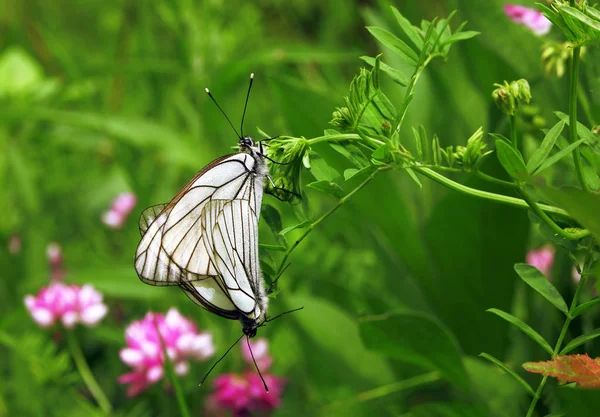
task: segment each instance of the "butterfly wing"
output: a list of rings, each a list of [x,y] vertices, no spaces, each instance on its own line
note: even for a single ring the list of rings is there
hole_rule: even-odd
[[[136,252],[135,267],[141,280],[152,285],[178,285],[182,282],[202,280],[219,275],[207,251],[200,222],[203,208],[213,199],[221,199],[232,200],[240,198],[251,199],[256,204],[256,193],[254,189],[253,173],[255,162],[252,157],[244,153],[238,153],[217,159],[202,170],[157,214],[154,206],[144,211],[140,220],[140,230],[143,236]]]
[[[180,286],[192,301],[208,310],[229,318],[239,318],[241,314],[251,318],[260,317],[260,311],[257,307],[256,297],[260,273],[258,261],[258,219],[249,200],[241,199],[232,200],[212,200],[205,205],[201,217],[202,237],[210,259],[220,276],[199,281],[188,282]]]

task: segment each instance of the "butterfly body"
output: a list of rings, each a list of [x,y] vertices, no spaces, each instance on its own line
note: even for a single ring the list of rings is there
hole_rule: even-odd
[[[140,221],[141,240],[136,252],[135,267],[138,275],[143,282],[152,285],[177,285],[198,305],[222,317],[240,320],[244,334],[252,338],[266,317],[268,302],[258,258],[258,224],[265,182],[268,175],[268,169],[261,144],[255,145],[251,137],[241,137],[239,143],[239,152],[216,159],[196,175],[168,204],[150,207],[143,212]]]

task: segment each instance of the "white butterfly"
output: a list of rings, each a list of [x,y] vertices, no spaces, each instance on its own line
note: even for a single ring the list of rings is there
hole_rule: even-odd
[[[250,137],[240,135],[239,152],[216,159],[198,173],[169,203],[150,207],[142,213],[139,223],[142,238],[135,255],[135,268],[141,280],[150,285],[177,285],[198,305],[220,316],[241,321],[243,333],[250,337],[255,336],[257,329],[266,319],[268,301],[259,262],[258,249],[258,226],[265,180],[268,176],[268,169],[261,142],[257,147]]]

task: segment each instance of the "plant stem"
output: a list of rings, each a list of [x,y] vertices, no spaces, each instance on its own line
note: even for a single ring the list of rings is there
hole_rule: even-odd
[[[513,188],[518,188],[518,185],[513,182],[511,182],[499,179],[486,174],[478,170],[474,172],[477,176],[489,182],[508,187]]]
[[[578,84],[578,97],[579,103],[584,112],[587,119],[589,125],[593,126],[597,125],[597,124],[591,112],[589,100],[581,84]]]
[[[159,330],[158,322],[155,315],[154,320],[155,327],[161,346],[163,355],[164,363],[164,368],[166,368],[168,374],[173,386],[176,396],[178,404],[182,417],[190,417],[191,415],[187,406],[183,392],[180,384],[167,351],[163,338]]]
[[[353,141],[362,141],[363,139],[357,134],[343,134],[339,133],[341,134],[326,135],[306,140],[310,146],[323,142],[338,141],[348,140]],[[382,146],[385,142],[371,138],[370,140],[375,143]]]
[[[574,143],[578,140],[577,127],[577,108],[578,86],[578,77],[581,47],[578,46],[574,48],[571,61],[570,82],[569,112],[570,144]],[[580,185],[584,191],[589,192],[590,190],[583,175],[583,171],[581,157],[579,149],[574,149],[573,154],[575,168]]]
[[[67,330],[66,333],[67,342],[78,371],[87,387],[94,398],[105,415],[109,416],[112,412],[112,407],[109,401],[99,385],[89,367],[73,330]]]
[[[372,181],[378,172],[388,169],[390,168],[386,166],[377,169],[355,188],[339,200],[337,204],[316,220],[309,225],[307,227],[303,234],[295,241],[293,245],[289,247],[284,256],[277,271],[276,277],[282,272],[291,253],[307,236],[312,230],[337,210],[357,192],[364,188],[368,183]]]
[[[416,67],[406,91],[406,93],[402,107],[400,113],[394,121],[391,130],[393,132],[399,132],[401,128],[408,109],[410,103],[414,94],[415,87],[418,80],[423,71],[427,65],[435,55],[429,55],[425,60],[425,61]]]
[[[513,146],[517,151],[518,149],[518,136],[516,122],[516,115],[510,115],[510,131],[511,141]]]
[[[573,318],[572,313],[577,306],[580,293],[584,286],[585,279],[585,275],[582,274],[571,303],[568,313],[553,351],[553,357],[557,355],[559,352],[571,322]],[[547,380],[549,376],[544,376],[538,387],[529,407],[526,417],[530,417],[532,416],[536,405],[541,396]]]
[[[453,190],[475,197],[481,198],[515,207],[524,208],[529,208],[529,205],[524,200],[499,194],[489,192],[472,188],[456,182],[430,169],[416,165],[416,166],[411,167],[416,171],[445,186]],[[545,212],[561,216],[567,219],[571,219],[568,213],[562,209],[544,204],[539,204],[538,207]]]
[[[567,239],[573,240],[577,240],[586,236],[591,233],[586,229],[580,230],[582,231],[572,233],[564,230],[559,226],[545,213],[541,210],[539,206],[529,195],[523,188],[519,192],[523,198],[531,208],[534,212],[539,217],[554,231],[559,235]]]
[[[430,372],[425,374],[419,375],[414,377],[388,384],[366,391],[359,393],[355,397],[347,399],[335,401],[323,407],[325,411],[334,408],[340,406],[347,406],[354,403],[364,402],[383,397],[399,392],[429,384],[440,380],[440,376],[438,372]]]
[[[522,208],[529,208],[529,205],[524,200],[499,194],[489,192],[475,189],[456,182],[436,172],[425,165],[412,165],[411,168],[437,182],[451,189],[468,195]],[[336,134],[332,135],[326,135],[307,140],[310,146],[319,143],[333,141],[342,141],[346,140],[353,141],[361,141],[363,140],[358,134]],[[544,204],[536,205],[544,212],[561,216],[567,219],[572,219],[567,212],[559,208]],[[497,179],[491,180],[493,177],[483,174],[486,179],[509,187],[508,182]],[[382,145],[384,142],[375,139],[371,139],[372,141]],[[512,182],[510,187],[513,187]]]

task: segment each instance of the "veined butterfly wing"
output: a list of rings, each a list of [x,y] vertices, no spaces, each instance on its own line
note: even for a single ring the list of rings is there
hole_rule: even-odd
[[[264,291],[258,265],[258,247],[257,226],[261,203],[266,165],[257,153],[241,152],[215,160],[194,177],[169,204],[153,206],[143,212],[140,221],[140,231],[143,236],[136,253],[135,266],[140,279],[151,285],[179,285],[190,298],[199,305],[221,316],[234,319],[243,315],[251,319],[257,318],[267,305],[262,302],[257,306],[257,297],[262,298]],[[234,213],[242,217],[238,220],[229,217]]]

